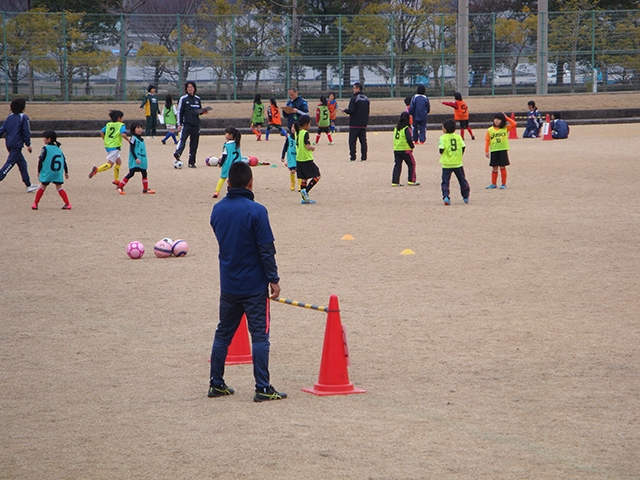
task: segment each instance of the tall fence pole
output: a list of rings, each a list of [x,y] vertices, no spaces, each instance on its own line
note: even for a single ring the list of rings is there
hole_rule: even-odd
[[[468,71],[469,63],[468,42],[469,4],[469,0],[458,0],[458,10],[457,49],[457,56],[456,75],[457,91],[461,93],[463,97],[467,97],[469,89],[469,73]]]
[[[393,92],[394,94],[393,84],[394,86],[394,79],[397,81],[395,74],[395,38],[394,31],[395,27],[394,22],[394,18],[393,15],[390,19],[390,26],[389,30],[390,34],[390,48],[391,52],[390,61],[390,93],[392,98],[394,97]],[[403,86],[401,84],[400,88]]]
[[[178,77],[178,83],[179,81],[178,90],[178,96],[180,97],[184,87],[183,87],[185,82],[182,61],[181,38],[181,23],[180,14],[177,14],[176,20],[177,22],[176,28],[177,30],[177,55]]]
[[[124,14],[120,14],[121,34],[121,46],[120,50],[121,72],[122,96],[122,100],[126,102],[127,96],[127,91],[126,72],[127,68],[126,61],[126,32],[128,28],[125,24]]]
[[[291,33],[291,20],[290,16],[287,16],[286,29],[287,27],[286,36],[286,40],[287,38],[286,45],[286,84],[287,92],[291,88],[290,72],[290,67],[291,69],[290,60],[290,55]]]
[[[494,96],[495,94],[495,72],[496,58],[495,45],[496,41],[495,37],[496,13],[492,12],[492,42],[491,65],[491,95]]]
[[[64,101],[67,102],[69,101],[69,74],[68,70],[67,47],[67,40],[66,21],[66,17],[65,12],[62,12],[62,21],[63,61],[62,71],[64,90]]]
[[[343,67],[342,60],[342,15],[339,15],[338,18],[338,78],[339,94],[339,98],[342,99],[342,82],[343,76],[342,71]]]
[[[548,92],[548,11],[548,0],[538,0],[537,51],[538,62],[537,63],[537,93],[540,95],[546,95]]]
[[[444,97],[445,93],[445,80],[446,82],[445,73],[445,36],[444,13],[441,16],[440,40],[441,58],[441,63],[440,67],[441,71],[441,96]]]
[[[235,16],[232,16],[232,54],[233,76],[233,96],[234,100],[237,100],[237,80],[236,57],[236,37],[235,20]]]
[[[10,97],[9,94],[9,69],[7,49],[7,26],[6,13],[2,11],[3,35],[3,61],[5,72],[5,101],[8,102]]]

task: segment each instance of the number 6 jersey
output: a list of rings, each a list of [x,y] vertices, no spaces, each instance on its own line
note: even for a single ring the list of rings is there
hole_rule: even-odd
[[[42,183],[55,183],[60,184],[64,183],[64,174],[68,173],[68,169],[65,157],[62,151],[58,146],[51,144],[44,146],[39,157],[38,169],[39,175],[39,181]]]

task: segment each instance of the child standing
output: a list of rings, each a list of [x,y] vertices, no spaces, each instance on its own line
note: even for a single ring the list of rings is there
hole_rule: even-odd
[[[410,114],[413,118],[413,141],[418,144],[424,144],[426,140],[426,129],[428,117],[430,110],[430,103],[429,99],[426,95],[426,88],[423,84],[417,86],[417,93],[412,98],[410,105]]]
[[[465,176],[462,159],[465,148],[463,137],[455,133],[456,127],[456,121],[450,119],[443,122],[442,127],[443,134],[439,140],[440,162],[442,166],[442,181],[441,186],[444,205],[450,205],[450,181],[452,172],[457,177],[464,203],[468,203],[470,188]]]
[[[282,137],[287,135],[286,131],[282,127],[282,123],[281,119],[280,110],[278,106],[275,98],[270,98],[270,103],[269,107],[267,111],[268,119],[268,123],[266,131],[266,141],[269,141],[270,129],[274,126],[280,133]]]
[[[308,129],[311,121],[309,116],[305,114],[300,117],[298,121],[300,130],[297,132],[296,143],[296,151],[297,173],[299,179],[301,179],[301,189],[300,191],[302,198],[301,204],[315,204],[316,202],[310,199],[308,194],[311,189],[317,184],[321,177],[320,172],[317,166],[314,162],[313,155],[315,148],[310,142]]]
[[[224,184],[228,177],[229,170],[232,163],[242,161],[242,155],[240,147],[241,139],[241,135],[239,131],[233,127],[229,127],[225,129],[224,137],[226,141],[223,147],[223,152],[218,165],[221,169],[220,178],[217,184],[216,189],[212,197],[217,199]]]
[[[460,127],[460,136],[464,141],[464,135],[466,129],[471,136],[471,140],[475,140],[472,129],[469,126],[469,117],[468,108],[466,102],[462,99],[462,95],[457,92],[454,95],[455,102],[440,102],[444,105],[454,108],[454,120],[459,121]]]
[[[498,171],[500,171],[502,183],[501,190],[506,188],[507,175],[506,166],[510,165],[508,153],[509,147],[508,132],[517,126],[516,121],[508,117],[503,113],[497,113],[494,117],[492,126],[488,129],[485,139],[485,156],[490,159],[490,165],[492,168],[491,184],[486,187],[488,189],[496,189],[497,185]]]
[[[157,126],[157,117],[159,109],[158,99],[156,95],[156,85],[150,84],[147,89],[147,93],[140,104],[140,109],[144,109],[146,118],[145,137],[150,135],[155,138]]]
[[[165,145],[167,140],[173,137],[174,145],[177,144],[177,140],[175,132],[177,123],[177,111],[175,106],[173,102],[171,94],[167,94],[165,98],[165,105],[163,109],[163,114],[164,122],[168,131],[164,138],[161,140],[162,144]]]
[[[260,94],[255,94],[254,100],[252,108],[252,115],[251,126],[253,133],[257,136],[256,141],[261,141],[261,135],[262,133],[261,128],[264,122],[264,113],[265,115],[264,106],[262,103]]]
[[[112,183],[117,186],[119,183],[119,174],[121,162],[120,152],[122,145],[122,140],[129,142],[130,140],[126,133],[126,128],[123,122],[124,112],[117,110],[113,110],[108,113],[111,120],[101,131],[101,134],[107,154],[106,158],[107,162],[98,167],[94,166],[89,175],[90,179],[99,172],[105,171],[113,167],[114,169],[114,179]]]
[[[538,110],[536,105],[534,101],[529,101],[528,106],[527,121],[525,130],[523,134],[523,138],[536,138],[539,136],[539,132],[543,122],[542,121],[541,114]]]
[[[330,112],[328,106],[327,98],[323,94],[320,98],[320,102],[317,107],[316,112],[316,122],[318,126],[318,130],[314,144],[318,144],[322,133],[326,134],[329,141],[329,145],[333,145],[332,136],[330,132]]]
[[[407,164],[408,172],[408,186],[417,186],[421,184],[416,181],[416,163],[413,155],[414,143],[412,139],[412,133],[409,124],[410,120],[410,116],[408,112],[402,112],[399,120],[394,130],[394,166],[392,174],[392,186],[397,187],[404,186],[400,182],[400,178],[403,162]]]
[[[281,161],[287,164],[287,168],[289,169],[290,179],[290,190],[295,192],[295,184],[297,163],[296,160],[296,135],[299,130],[299,123],[295,122],[291,127],[290,133],[285,140],[281,156]]]
[[[55,131],[49,130],[43,133],[44,146],[39,157],[38,169],[40,185],[36,193],[34,202],[31,208],[38,211],[38,205],[49,184],[53,182],[56,187],[58,193],[64,202],[62,210],[69,210],[72,208],[67,195],[63,187],[64,180],[69,178],[68,171],[68,167],[65,156],[60,148],[60,144],[57,140],[57,135]]]
[[[328,105],[330,116],[330,130],[332,134],[335,133],[335,121],[337,117],[337,112],[339,107],[335,97],[335,93],[329,93],[328,102],[327,107]]]
[[[32,153],[30,125],[29,118],[23,113],[26,106],[26,101],[21,98],[13,100],[10,104],[11,113],[0,127],[0,138],[6,134],[6,145],[9,155],[5,164],[0,171],[0,181],[4,180],[9,171],[17,164],[21,175],[22,180],[26,187],[27,192],[30,193],[38,189],[38,185],[32,185],[30,179],[28,172],[28,165],[22,153],[22,148],[26,145],[29,153]]]
[[[128,161],[129,172],[118,185],[117,190],[121,195],[125,195],[124,188],[128,182],[136,172],[140,172],[142,176],[143,194],[154,194],[157,192],[148,188],[147,170],[148,166],[146,147],[142,136],[143,128],[141,122],[133,122],[130,127],[131,136],[130,140],[129,163]]]

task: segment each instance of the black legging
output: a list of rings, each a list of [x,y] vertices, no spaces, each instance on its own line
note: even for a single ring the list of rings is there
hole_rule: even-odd
[[[138,167],[134,168],[130,169],[128,173],[125,178],[126,178],[128,182],[134,175],[136,172],[140,172],[142,176],[143,180],[147,178],[147,171],[146,169],[142,169]]]

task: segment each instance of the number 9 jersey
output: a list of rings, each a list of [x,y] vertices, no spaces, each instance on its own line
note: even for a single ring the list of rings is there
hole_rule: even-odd
[[[65,157],[62,151],[58,146],[51,144],[43,146],[39,159],[38,167],[39,177],[39,181],[42,183],[47,183],[64,184],[64,174],[68,173],[68,169]]]
[[[461,136],[456,133],[444,133],[439,140],[439,150],[441,153],[440,162],[443,168],[457,168],[463,166],[463,151],[465,144]]]

